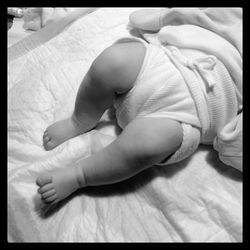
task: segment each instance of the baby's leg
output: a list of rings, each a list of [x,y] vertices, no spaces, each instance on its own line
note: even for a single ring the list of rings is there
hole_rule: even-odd
[[[38,176],[37,183],[40,187],[38,191],[41,195],[42,199],[45,203],[55,203],[65,198],[79,188],[87,186],[92,186],[110,184],[124,180],[133,176],[139,172],[164,160],[178,149],[182,141],[182,129],[179,122],[165,118],[141,118],[131,122],[118,137],[118,138],[101,151],[81,162],[81,165],[71,168],[63,168]]]
[[[51,150],[65,141],[90,130],[95,127],[105,110],[112,105],[116,94],[126,93],[132,87],[141,67],[145,52],[145,49],[144,45],[138,42],[130,42],[128,43],[121,43],[115,44],[105,50],[96,58],[83,80],[78,91],[76,99],[74,112],[68,119],[57,122],[48,127],[45,132],[43,138],[44,148],[47,150]]]

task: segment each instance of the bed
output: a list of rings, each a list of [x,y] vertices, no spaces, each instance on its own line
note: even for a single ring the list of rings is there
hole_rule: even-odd
[[[220,162],[216,152],[209,146],[201,145],[195,154],[183,161],[166,167],[155,166],[124,182],[100,187],[89,187],[78,191],[52,208],[42,204],[38,195],[35,181],[39,173],[58,168],[74,166],[90,155],[100,150],[114,140],[120,132],[112,109],[105,112],[98,126],[94,130],[70,140],[51,151],[44,151],[42,144],[43,131],[52,123],[68,116],[72,113],[76,93],[82,79],[95,57],[106,47],[119,38],[127,35],[129,31],[128,18],[130,13],[141,8],[98,8],[83,15],[53,36],[42,29],[22,39],[8,48],[8,242],[15,242],[242,242],[242,173]]]

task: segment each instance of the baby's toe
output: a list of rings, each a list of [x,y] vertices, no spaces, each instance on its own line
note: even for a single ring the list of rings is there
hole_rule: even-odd
[[[43,136],[43,138],[48,135],[48,131],[46,130],[45,129]]]
[[[44,143],[46,143],[50,141],[51,139],[51,137],[47,134],[45,135],[44,133],[43,139]]]
[[[42,193],[41,196],[42,199],[47,199],[52,196],[56,194],[56,192],[53,188],[52,190]]]
[[[57,145],[54,141],[50,140],[44,143],[44,149],[47,151],[51,150],[57,146]]]
[[[57,198],[57,194],[54,194],[54,195],[47,197],[49,198],[41,199],[46,203],[51,203],[56,201],[58,197]]]
[[[38,193],[42,194],[53,189],[54,189],[54,185],[52,183],[48,183],[50,184],[47,184],[41,187],[37,190],[38,192]]]
[[[41,175],[43,176],[39,176],[36,180],[36,183],[39,187],[40,185],[40,187],[52,182],[52,176],[48,175]]]

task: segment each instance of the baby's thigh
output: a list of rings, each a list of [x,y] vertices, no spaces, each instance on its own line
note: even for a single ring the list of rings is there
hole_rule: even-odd
[[[136,79],[140,71],[144,58],[146,49],[145,45],[137,41],[131,42],[122,42],[114,44],[103,51],[96,59],[93,63],[90,71],[92,78],[98,80],[98,82],[105,86],[110,88],[119,94],[129,91],[133,86]]]
[[[181,124],[177,121],[171,119],[165,118],[161,118],[145,117],[143,118],[139,118],[134,120],[126,126],[121,135],[119,139],[123,144],[127,151],[130,155],[134,155],[134,158],[138,158],[143,160],[147,159],[154,162],[156,160],[159,162],[167,157],[176,151],[180,146],[182,142],[182,129]]]

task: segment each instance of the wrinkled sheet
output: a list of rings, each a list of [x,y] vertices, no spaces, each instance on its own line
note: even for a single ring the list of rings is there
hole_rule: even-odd
[[[242,242],[242,177],[240,172],[224,165],[219,160],[216,153],[209,146],[201,146],[193,156],[179,163],[164,167],[155,166],[124,182],[100,187],[88,187],[78,191],[54,207],[43,206],[37,194],[36,178],[39,173],[56,168],[72,167],[109,144],[119,133],[112,109],[105,113],[96,129],[70,140],[51,151],[45,151],[42,146],[42,135],[47,126],[70,115],[73,109],[76,93],[82,79],[95,57],[115,40],[127,34],[128,15],[136,9],[124,8],[103,8],[77,20],[66,30],[52,39],[8,63],[8,240],[14,242]]]
[[[55,8],[49,7],[51,8],[44,8],[38,7],[40,8],[27,8],[24,12],[24,26],[23,24],[24,29],[29,30],[36,30],[40,29],[48,24],[48,23],[66,16],[71,12],[75,10],[77,8],[65,8],[59,7]]]
[[[65,14],[65,15],[59,18],[58,16],[47,23],[45,27],[41,29],[27,37],[23,39],[9,48],[8,51],[8,62],[10,62],[15,59],[20,57],[32,50],[44,44],[48,41],[64,31],[65,30],[75,21],[82,17],[87,15],[92,12],[96,10],[98,8],[73,8],[76,9]]]

